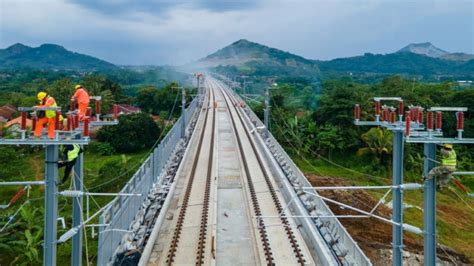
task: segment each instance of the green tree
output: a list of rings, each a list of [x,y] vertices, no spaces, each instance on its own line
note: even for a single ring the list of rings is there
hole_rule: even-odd
[[[353,84],[339,81],[329,81],[324,83],[323,92],[320,98],[320,106],[313,116],[316,121],[320,124],[330,123],[342,127],[352,126],[353,120],[353,107],[356,102],[357,96],[357,89]]]
[[[55,99],[58,106],[62,107],[62,110],[65,110],[69,108],[70,104],[70,99],[74,92],[74,89],[72,81],[70,78],[64,78],[55,81],[47,86],[46,88],[46,92]]]
[[[98,141],[110,143],[117,152],[130,152],[137,151],[144,148],[151,147],[155,142],[159,136],[160,130],[158,126],[148,114],[142,113],[137,114],[119,116],[119,123],[117,126],[109,127],[104,127],[99,130],[97,134]]]
[[[170,83],[169,85],[161,89],[155,94],[154,99],[154,113],[158,113],[162,111],[166,111],[168,112],[172,110],[173,106],[175,107],[174,113],[177,117],[180,113],[180,109],[181,111],[180,105],[176,104],[176,107],[175,105],[175,101],[179,95],[180,91],[178,87],[178,84],[174,83]]]
[[[30,204],[26,204],[20,211],[19,219],[9,226],[6,231],[0,234],[0,238],[2,245],[0,245],[0,250],[2,254],[5,254],[11,258],[11,265],[37,265],[41,263],[41,258],[43,238],[43,229],[42,224],[43,214],[43,210],[36,208]]]
[[[157,89],[153,86],[145,86],[138,91],[137,98],[136,96],[138,106],[144,111],[148,113],[156,113],[157,108],[156,107],[155,100],[155,96],[157,93]]]
[[[80,84],[86,88],[91,96],[95,96],[100,95],[104,91],[110,91],[111,95],[113,96],[113,100],[118,102],[123,100],[123,92],[121,86],[115,82],[109,79],[103,75],[91,74],[84,77],[80,83]]]
[[[383,129],[376,127],[374,127],[362,135],[362,140],[366,143],[367,147],[360,148],[357,152],[357,155],[361,156],[366,155],[373,155],[377,158],[379,163],[387,163],[387,168],[389,161],[389,156],[392,151],[392,134],[389,130]]]
[[[333,150],[342,150],[345,146],[344,138],[340,135],[341,129],[333,125],[329,124],[326,124],[319,127],[316,135],[316,139],[318,150],[325,152],[331,160]]]

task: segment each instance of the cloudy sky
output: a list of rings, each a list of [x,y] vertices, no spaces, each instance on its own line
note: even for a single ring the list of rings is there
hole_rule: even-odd
[[[314,0],[196,0],[192,1],[166,0],[0,0],[0,49],[19,42],[32,46],[37,46],[43,43],[54,43],[62,45],[71,50],[95,56],[117,64],[180,64],[200,58],[239,39],[243,38],[288,51],[313,59],[328,59],[362,54],[366,52],[387,53],[395,51],[409,43],[429,41],[446,51],[474,53],[474,0],[326,0],[322,1]]]

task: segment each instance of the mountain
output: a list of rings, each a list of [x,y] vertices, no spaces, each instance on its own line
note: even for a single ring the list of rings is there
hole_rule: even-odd
[[[264,76],[281,75],[304,76],[319,76],[319,68],[311,61],[300,56],[243,39],[241,39],[196,62],[195,65],[207,68],[215,68],[235,73],[240,72],[249,75],[259,75]]]
[[[442,58],[442,59],[458,61],[468,61],[474,59],[474,55],[473,54],[461,53],[449,53],[440,57]]]
[[[2,60],[8,57],[17,55],[32,49],[31,47],[24,45],[20,43],[17,43],[5,49],[0,49],[0,59]]]
[[[18,43],[4,49],[0,49],[0,69],[23,69],[27,68],[32,69],[42,69],[65,70],[85,71],[106,70],[116,69],[117,67],[112,64],[94,57],[70,51],[59,45],[53,44],[44,44],[38,47],[34,48]]]
[[[396,74],[421,77],[427,80],[452,79],[474,79],[474,60],[469,60],[470,55],[459,53],[449,53],[436,47],[430,43],[411,44],[394,53],[384,54],[377,54],[367,53],[363,55],[324,61],[320,60],[310,60],[300,56],[246,40],[239,40],[198,61],[198,65],[209,68],[214,71],[229,76],[238,76],[243,75],[261,77],[295,77],[311,80],[341,76],[352,75],[363,77],[383,76]]]
[[[418,54],[423,55],[430,57],[456,61],[468,61],[474,59],[474,55],[465,53],[451,53],[441,49],[435,46],[429,42],[423,43],[416,43],[410,44],[399,50],[398,53],[402,53],[405,52]]]
[[[307,64],[311,64],[311,61],[299,56],[273,48],[243,39],[241,39],[200,60],[200,62],[204,63],[210,66],[225,65],[241,65],[253,61],[268,61],[270,60],[278,62],[280,64],[292,65],[296,63]]]
[[[449,54],[449,53],[439,48],[438,48],[429,42],[424,42],[426,43],[413,43],[406,46],[399,50],[398,53],[402,53],[405,52],[418,54],[423,55],[430,57],[438,58],[443,56]]]
[[[320,61],[318,64],[322,72],[326,73],[330,72],[363,73],[392,74],[420,75],[423,76],[450,76],[455,77],[468,75],[474,77],[474,69],[469,62],[447,60],[438,58],[429,57],[415,53],[400,52],[382,55],[367,53],[361,56],[336,59],[328,61]]]

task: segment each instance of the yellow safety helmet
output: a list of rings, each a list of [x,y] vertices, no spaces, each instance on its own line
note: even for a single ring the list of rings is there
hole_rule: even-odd
[[[453,145],[451,144],[443,144],[443,148],[452,149],[453,147]]]
[[[75,86],[76,91],[77,89],[82,88],[82,86],[78,84],[78,85]]]
[[[39,92],[37,95],[37,99],[40,101],[42,101],[47,95],[47,93],[45,92]]]

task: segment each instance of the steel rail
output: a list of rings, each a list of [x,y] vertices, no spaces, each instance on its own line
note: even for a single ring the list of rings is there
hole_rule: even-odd
[[[257,160],[262,172],[273,201],[278,212],[284,214],[284,209],[271,182],[270,178],[264,168],[263,163],[257,152],[255,145],[251,140],[250,134],[246,129],[244,131],[251,145],[253,151],[256,156]],[[257,197],[254,189],[250,173],[243,150],[239,135],[236,129],[236,124],[231,111],[230,114],[239,145],[239,147],[244,164],[248,181],[249,189],[251,193],[251,197],[254,204],[255,216],[262,216],[258,203]],[[290,226],[288,218],[283,215],[280,218],[283,225],[298,263],[303,266],[306,260],[305,260],[299,245],[293,232]],[[259,228],[261,236],[263,235],[262,240],[265,239],[268,246],[268,250],[264,241],[265,250],[265,254],[267,257],[268,264],[273,264],[273,257],[271,257],[271,250],[269,246],[268,240],[264,223],[262,219],[259,219]],[[224,89],[219,86],[221,93],[225,94],[231,101],[234,106],[236,104]],[[234,108],[242,125],[245,129],[245,125],[240,113]],[[230,108],[230,105],[225,96],[223,96],[228,107]]]
[[[207,174],[205,188],[201,218],[200,232],[199,237],[197,253],[196,264],[199,265],[203,264],[205,244],[206,240],[209,211],[210,192],[211,188],[212,173],[213,159],[214,149],[215,127],[216,115],[214,103],[215,101],[215,95],[213,94],[214,101],[210,102],[212,109],[213,117],[212,121],[211,142],[210,150],[208,160]],[[204,134],[204,130],[202,133]]]
[[[206,108],[206,112],[201,134],[198,145],[196,153],[196,157],[194,159],[190,175],[179,214],[173,236],[171,240],[171,244],[168,253],[166,264],[171,265],[173,264],[178,248],[179,241],[183,227],[186,216],[186,212],[189,205],[189,199],[190,199],[197,167],[204,137],[209,115],[209,108]],[[201,251],[203,254],[204,247],[198,247],[198,255],[196,258],[196,262],[197,266],[202,264],[202,258],[199,254]],[[206,244],[200,237],[199,246]],[[207,211],[204,211],[206,205],[203,205],[203,214],[207,215]],[[209,92],[209,104],[211,101],[211,92]],[[209,200],[207,200],[207,209],[209,206]],[[206,183],[206,191],[210,184],[208,187]],[[212,118],[215,120],[215,117]],[[206,193],[209,195],[209,192]],[[201,234],[203,233],[201,230]],[[202,231],[202,224],[201,229]],[[207,218],[206,221],[207,224]]]

